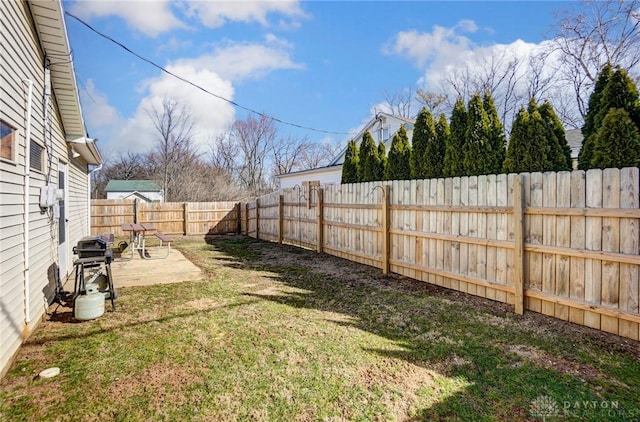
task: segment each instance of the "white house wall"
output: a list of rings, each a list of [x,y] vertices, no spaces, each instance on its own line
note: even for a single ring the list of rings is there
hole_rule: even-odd
[[[140,191],[128,191],[126,192],[107,192],[106,199],[134,199],[136,194],[142,195],[143,196],[151,201],[162,202],[162,192]],[[134,195],[134,197],[131,196]]]
[[[6,27],[0,33],[0,118],[17,129],[15,135],[13,160],[0,159],[0,376],[6,371],[16,351],[40,321],[45,312],[45,293],[51,281],[49,275],[51,268],[57,263],[58,239],[57,219],[52,218],[52,212],[42,214],[39,207],[39,192],[49,176],[49,182],[57,187],[59,163],[68,163],[67,174],[68,183],[67,206],[69,223],[67,240],[68,250],[67,267],[60,270],[63,276],[70,271],[72,264],[71,248],[83,236],[89,235],[87,214],[88,192],[87,164],[83,162],[71,162],[60,118],[54,98],[50,102],[50,115],[52,123],[52,137],[47,142],[50,146],[50,158],[44,150],[44,171],[30,170],[29,209],[29,241],[30,299],[28,304],[29,324],[25,318],[25,305],[24,184],[25,164],[29,160],[25,155],[27,85],[22,82],[27,79],[33,82],[31,117],[31,139],[45,147],[43,109],[44,58],[27,4],[22,1],[0,1],[0,18]]]
[[[340,184],[342,175],[342,166],[334,166],[326,169],[316,169],[308,171],[304,171],[297,173],[292,173],[279,176],[279,180],[280,188],[282,189],[295,187],[296,185],[301,186],[303,182],[314,181],[319,181],[321,185],[327,185]]]

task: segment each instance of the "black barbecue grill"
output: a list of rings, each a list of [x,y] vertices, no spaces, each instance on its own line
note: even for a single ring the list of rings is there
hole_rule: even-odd
[[[75,274],[75,283],[73,296],[74,300],[80,295],[86,294],[85,272],[90,271],[90,276],[103,271],[102,266],[104,266],[104,274],[107,280],[107,286],[104,292],[108,292],[108,296],[112,305],[112,310],[115,310],[114,300],[116,295],[113,284],[110,265],[113,257],[111,246],[114,239],[103,236],[90,236],[81,238],[73,249],[73,253],[79,256],[74,260]]]
[[[97,258],[96,262],[110,262],[112,258],[112,250],[109,248],[110,244],[109,240],[103,236],[90,236],[88,237],[83,237],[73,249],[74,254],[77,254],[79,259],[88,258]]]

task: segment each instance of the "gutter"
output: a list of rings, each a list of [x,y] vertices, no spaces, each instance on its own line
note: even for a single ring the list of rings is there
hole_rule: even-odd
[[[29,211],[30,199],[29,195],[30,187],[30,165],[29,161],[30,157],[31,126],[33,81],[27,79],[22,81],[28,85],[28,92],[26,102],[26,110],[27,114],[26,118],[25,141],[25,159],[24,164],[25,168],[24,179],[24,230],[23,234],[24,254],[24,302],[25,323],[28,324],[31,322],[30,302],[30,290],[31,286],[30,279],[30,245],[29,238],[30,226]]]
[[[88,228],[87,235],[91,237],[91,180],[93,173],[101,170],[103,166],[102,162],[98,166],[90,171],[89,172],[87,176],[88,178],[88,182],[87,187],[88,185],[87,212],[87,220]]]

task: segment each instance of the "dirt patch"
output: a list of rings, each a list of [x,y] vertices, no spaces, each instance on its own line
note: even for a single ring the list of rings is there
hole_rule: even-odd
[[[196,368],[192,366],[180,365],[180,366],[170,363],[153,364],[140,372],[128,377],[114,380],[110,385],[108,389],[108,394],[113,397],[127,398],[138,395],[142,395],[151,398],[153,408],[160,408],[166,399],[170,397],[170,401],[177,405],[181,405],[185,403],[187,399],[185,392],[193,383],[199,382],[203,379],[197,372]]]
[[[599,378],[604,376],[603,373],[589,365],[579,362],[554,356],[540,349],[526,345],[504,345],[504,350],[515,354],[524,360],[530,361],[536,365],[547,369],[551,369],[561,373],[568,374],[582,378]],[[511,366],[520,366],[522,362],[513,362]]]
[[[188,309],[192,309],[202,311],[214,309],[219,307],[220,305],[219,301],[209,298],[202,298],[194,300],[185,303],[184,308]]]
[[[434,376],[437,374],[432,370],[420,365],[410,363],[405,360],[389,358],[383,360],[381,364],[369,365],[360,369],[355,381],[369,390],[378,389],[382,390],[383,400],[386,407],[391,410],[394,415],[394,420],[406,420],[411,417],[411,412],[418,400],[418,393],[421,388],[426,387],[432,388]]]

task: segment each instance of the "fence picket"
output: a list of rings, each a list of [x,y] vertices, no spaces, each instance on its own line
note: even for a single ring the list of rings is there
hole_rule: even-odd
[[[584,301],[585,295],[585,259],[577,257],[570,257],[570,297],[578,301]],[[571,208],[584,208],[586,204],[586,173],[581,170],[571,172]],[[586,218],[579,216],[570,216],[571,234],[571,238],[570,242],[571,248],[578,249],[584,249],[586,242]],[[569,321],[577,324],[584,325],[584,310],[576,308],[569,308]]]
[[[512,282],[507,276],[507,267],[508,263],[513,261],[508,261],[508,250],[503,247],[498,247],[495,252],[495,261],[496,265],[495,278],[496,283],[501,285],[508,284]],[[508,176],[505,174],[496,175],[495,188],[495,206],[506,207],[508,204]],[[495,220],[495,238],[498,240],[508,240],[508,214],[502,213],[497,213]],[[497,290],[495,296],[495,300],[502,302],[507,302],[507,293],[502,290]]]
[[[553,295],[556,290],[556,270],[555,255],[552,253],[546,253],[542,255],[542,292]],[[542,187],[543,201],[543,207],[555,208],[557,200],[556,196],[557,192],[557,176],[555,172],[546,172],[543,175]],[[542,244],[556,246],[556,215],[545,215],[543,218],[543,231]],[[542,313],[551,316],[555,316],[555,303],[545,300],[542,304]]]
[[[601,265],[602,277],[601,303],[615,308],[619,308],[619,273],[620,267],[619,263],[607,261],[602,261]],[[619,208],[620,204],[620,173],[618,169],[605,169],[603,172],[603,180],[602,184],[603,192],[603,201],[602,206],[605,208]],[[620,219],[607,217],[602,219],[602,250],[616,253],[620,251]],[[616,334],[619,332],[618,318],[602,315],[601,318],[601,330]]]
[[[555,296],[569,297],[569,283],[570,261],[569,256],[561,255],[556,257],[556,283]],[[567,171],[557,173],[556,180],[556,188],[557,192],[556,199],[556,206],[567,208],[571,207],[571,173]],[[557,216],[556,221],[556,245],[560,247],[571,247],[571,221],[570,217],[564,216]],[[569,316],[569,310],[566,305],[556,304],[555,309],[555,317],[561,319],[568,320]]]
[[[602,280],[602,270],[601,261],[593,259],[587,259],[585,262],[585,300],[592,304],[600,304],[601,300]],[[587,171],[586,178],[586,207],[591,208],[602,207],[603,189],[602,170],[598,169],[592,169]],[[585,249],[590,250],[601,250],[602,244],[602,217],[586,217]],[[593,328],[600,329],[601,323],[600,314],[586,310],[584,319],[585,325]]]
[[[621,310],[638,314],[640,310],[640,273],[638,265],[627,264],[623,263],[620,267],[619,305]],[[640,208],[640,168],[622,168],[620,178],[620,208]],[[636,255],[640,253],[639,219],[629,218],[620,218],[620,252],[631,255]],[[619,324],[619,334],[636,340],[640,339],[640,323],[622,320]]]

